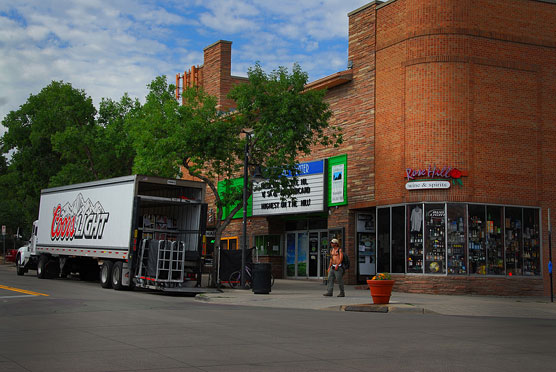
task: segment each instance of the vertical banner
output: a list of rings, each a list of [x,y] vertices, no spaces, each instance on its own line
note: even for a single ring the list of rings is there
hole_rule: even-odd
[[[327,176],[328,180],[327,185],[328,186],[327,193],[328,205],[329,207],[334,206],[344,205],[348,204],[347,187],[347,174],[348,170],[347,165],[347,154],[336,156],[327,159],[327,166],[328,172]]]
[[[331,175],[332,178],[331,183],[331,203],[340,203],[344,202],[344,164],[339,164],[337,165],[333,165]]]

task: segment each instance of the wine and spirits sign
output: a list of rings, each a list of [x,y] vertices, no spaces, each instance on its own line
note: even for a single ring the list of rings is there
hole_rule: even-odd
[[[442,168],[430,165],[426,168],[421,168],[417,169],[413,168],[406,168],[405,173],[405,177],[408,181],[405,186],[407,190],[439,189],[449,189],[453,185],[464,186],[461,178],[465,174],[456,168],[447,166],[442,167]]]
[[[264,188],[253,193],[253,216],[276,215],[296,213],[318,212],[324,210],[325,192],[324,184],[325,180],[325,175],[324,160],[320,160],[312,162],[300,164],[297,179],[298,183],[296,189],[295,199],[290,198],[285,200],[281,200],[280,194],[272,189]]]

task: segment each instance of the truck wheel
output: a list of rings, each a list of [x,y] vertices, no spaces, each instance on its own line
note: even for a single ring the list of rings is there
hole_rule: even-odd
[[[16,269],[17,275],[22,276],[24,275],[25,271],[24,267],[20,265],[20,255],[18,255],[16,259]]]
[[[47,266],[49,259],[49,257],[45,255],[41,255],[38,262],[37,269],[37,277],[40,279],[46,279],[47,277]]]
[[[102,288],[111,288],[112,286],[112,279],[114,262],[108,260],[104,261],[101,267],[100,274],[100,281]]]
[[[114,263],[112,271],[112,285],[113,289],[118,290],[123,290],[122,279],[123,265],[122,261],[118,261]]]

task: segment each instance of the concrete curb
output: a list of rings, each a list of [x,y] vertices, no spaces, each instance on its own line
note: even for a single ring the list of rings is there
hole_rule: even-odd
[[[392,312],[401,313],[418,313],[422,314],[429,313],[427,314],[435,313],[422,307],[415,306],[410,304],[359,304],[357,305],[345,305],[340,307],[342,311],[369,312],[388,313]]]

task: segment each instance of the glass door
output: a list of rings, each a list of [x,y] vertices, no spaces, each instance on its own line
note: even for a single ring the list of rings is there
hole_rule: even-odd
[[[297,255],[297,277],[308,277],[308,261],[309,241],[307,232],[301,232],[297,234],[297,251],[296,249]]]
[[[326,259],[328,251],[328,235],[326,231],[313,231],[290,232],[286,233],[286,275],[289,277],[305,278],[309,277],[314,278],[321,278],[326,271],[323,265],[329,263]]]
[[[289,277],[295,277],[296,275],[296,233],[287,233],[286,236],[286,275]]]

